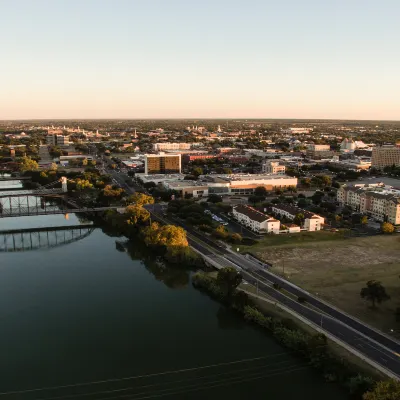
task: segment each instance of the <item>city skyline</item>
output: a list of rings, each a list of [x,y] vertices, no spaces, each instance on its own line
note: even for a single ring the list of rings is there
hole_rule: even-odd
[[[400,35],[396,17],[400,10],[400,5],[394,1],[336,1],[331,4],[321,4],[317,0],[275,2],[269,1],[205,1],[198,5],[178,0],[166,1],[40,1],[32,2],[21,0],[13,2],[2,2],[3,21],[0,32],[6,40],[2,44],[0,120],[18,119],[213,119],[217,118],[390,120],[400,120],[399,80],[396,73],[400,68],[400,56],[394,51]]]

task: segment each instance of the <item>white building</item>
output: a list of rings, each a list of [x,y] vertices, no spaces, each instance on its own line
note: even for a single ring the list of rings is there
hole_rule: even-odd
[[[276,214],[283,216],[293,221],[297,215],[300,214],[304,215],[303,229],[309,231],[316,231],[321,230],[321,228],[324,223],[324,218],[316,214],[298,207],[288,205],[284,204],[281,204],[272,206],[272,211]]]
[[[261,186],[266,188],[266,190],[271,191],[278,189],[282,189],[290,187],[296,187],[298,182],[297,178],[284,175],[264,174],[220,174],[216,175],[201,175],[200,178],[203,182],[207,182],[210,191],[208,192],[221,195],[250,195],[254,193],[254,189]]]
[[[313,128],[299,127],[289,127],[291,128],[281,130],[282,133],[293,134],[308,134],[309,132],[313,131]]]
[[[272,233],[279,234],[280,226],[280,221],[273,218],[249,206],[243,205],[238,205],[233,208],[233,214],[234,218],[238,220],[242,224],[254,231],[258,233]]]
[[[191,149],[191,144],[189,143],[175,143],[167,142],[165,143],[154,143],[153,146],[152,145],[154,151],[173,150],[187,150]]]
[[[286,170],[286,168],[284,165],[280,165],[279,162],[280,161],[265,161],[262,165],[262,171],[263,173],[280,175],[284,175]]]

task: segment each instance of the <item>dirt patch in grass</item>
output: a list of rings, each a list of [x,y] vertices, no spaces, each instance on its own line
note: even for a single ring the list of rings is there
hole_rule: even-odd
[[[247,250],[272,264],[272,271],[281,275],[284,273],[290,281],[323,298],[342,309],[376,327],[387,332],[394,328],[400,338],[400,322],[396,322],[395,311],[400,305],[400,235],[386,236],[382,235],[369,237],[346,239],[339,237],[329,241],[326,235],[319,240],[314,237],[299,239],[292,243],[285,241],[277,246],[266,240]],[[392,299],[372,309],[360,296],[360,291],[367,281],[373,279],[381,281]]]

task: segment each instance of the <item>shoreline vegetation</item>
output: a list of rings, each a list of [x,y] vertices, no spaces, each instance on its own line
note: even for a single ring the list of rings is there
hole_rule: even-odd
[[[240,284],[241,278],[237,278],[236,282],[232,283],[232,279],[229,275],[241,274],[230,268],[222,268],[217,275],[198,272],[192,276],[192,285],[197,289],[207,294],[212,298],[232,309],[239,314],[248,322],[270,335],[283,346],[305,361],[313,368],[319,371],[327,382],[335,382],[346,388],[351,399],[378,400],[392,399],[396,397],[375,397],[375,390],[381,390],[384,383],[387,390],[391,390],[397,394],[400,389],[398,382],[390,380],[380,381],[379,373],[365,373],[359,365],[355,365],[331,350],[326,336],[320,333],[310,333],[310,330],[301,329],[295,320],[291,318],[280,318],[275,315],[263,311],[252,298],[236,287]]]

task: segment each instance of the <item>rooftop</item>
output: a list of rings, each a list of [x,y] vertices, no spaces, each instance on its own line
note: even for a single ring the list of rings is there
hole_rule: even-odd
[[[244,205],[238,205],[234,207],[235,210],[240,213],[249,217],[250,219],[261,223],[268,220],[273,222],[275,221],[279,222],[273,218],[272,217],[261,212],[257,210],[252,207]]]

